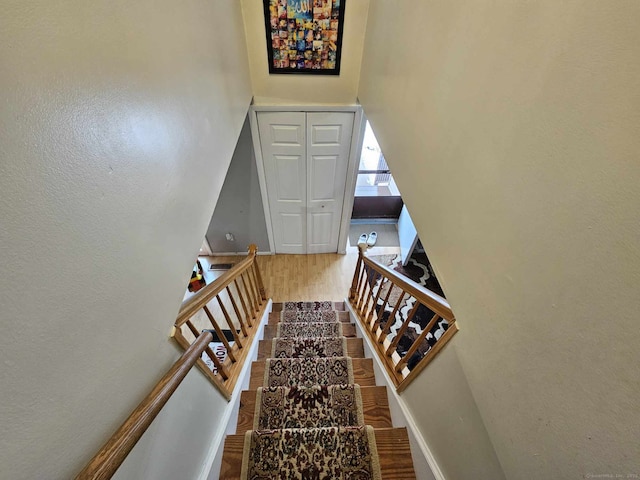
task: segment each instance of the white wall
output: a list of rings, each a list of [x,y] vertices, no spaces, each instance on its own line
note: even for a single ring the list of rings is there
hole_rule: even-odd
[[[262,338],[264,326],[271,311],[271,301],[266,306],[255,336],[240,373],[230,403],[225,399],[198,368],[193,368],[188,374],[114,475],[113,480],[138,480],[143,479],[162,480],[219,478],[225,437],[226,434],[235,434],[240,403],[240,392],[249,388],[251,362],[256,360],[258,351],[258,339]]]
[[[387,373],[383,363],[353,310],[347,302],[352,322],[356,325],[358,336],[363,338],[365,356],[373,358],[377,385],[386,385],[392,422],[394,427],[407,427],[414,469],[418,480],[451,479],[483,479],[500,480],[505,478],[457,357],[454,338],[433,360],[431,364],[399,395],[395,390],[395,385]]]
[[[640,3],[633,1],[604,2],[579,0],[523,2],[465,1],[397,2],[371,0],[359,96],[462,329],[454,339],[460,364],[507,479],[578,478],[587,474],[640,474],[638,451],[640,332],[637,326],[640,276],[640,161],[640,99],[638,87],[640,76]],[[465,452],[453,449],[437,458],[443,466],[466,461]],[[440,388],[447,378],[422,386],[423,390]],[[453,409],[448,416],[452,428],[460,420]],[[419,401],[421,392],[407,392]]]
[[[345,4],[345,16],[341,63],[341,71],[339,76],[325,75],[318,76],[301,74],[269,74],[268,65],[263,0],[241,0],[246,34],[254,99],[255,105],[280,105],[344,104],[351,105],[356,104],[356,95],[358,84],[369,0],[348,0]]]
[[[199,369],[194,368],[189,373],[115,474],[112,480],[165,480],[206,478],[210,461],[209,454],[213,438],[224,433],[223,413],[230,405]]]
[[[0,91],[3,99],[0,113],[0,311],[2,363],[0,465],[0,479],[69,478],[83,466],[179,355],[167,339],[196,255],[212,213],[251,99],[245,39],[239,3],[233,0],[171,2],[167,1],[51,1],[4,2],[0,38]]]

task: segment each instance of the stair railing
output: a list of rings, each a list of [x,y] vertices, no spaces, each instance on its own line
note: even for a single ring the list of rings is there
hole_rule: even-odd
[[[431,361],[458,330],[454,315],[448,302],[442,297],[394,271],[366,257],[364,253],[365,248],[361,246],[349,296],[349,300],[364,330],[368,335],[394,384],[398,392],[404,390]],[[430,320],[420,329],[411,321],[429,311]],[[440,322],[445,332],[436,340],[430,333]],[[393,333],[390,328],[399,322],[400,326]],[[405,335],[413,330],[413,341]],[[403,344],[403,348],[398,348],[404,336],[407,340]]]
[[[106,480],[112,477],[150,425],[201,355],[213,337],[210,332],[206,332],[197,339],[174,364],[145,398],[77,476],[74,480]]]
[[[226,399],[230,400],[241,370],[267,304],[267,299],[260,272],[256,261],[257,247],[252,244],[249,248],[248,256],[210,284],[202,288],[197,294],[183,302],[172,331],[172,337],[185,350],[205,332],[210,332],[215,335],[220,346],[215,353],[208,344],[204,350],[209,360],[210,366],[201,358],[197,360],[197,365]]]

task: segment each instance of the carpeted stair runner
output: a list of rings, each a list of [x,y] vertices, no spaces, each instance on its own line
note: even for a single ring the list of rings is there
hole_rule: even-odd
[[[342,357],[347,356],[347,341],[346,337],[341,336],[339,337],[325,337],[297,338],[276,338],[272,340],[271,358],[293,358],[314,357],[318,358],[335,357]]]
[[[284,302],[283,307],[283,311],[330,311],[334,309],[334,303],[329,301],[316,301],[312,302]]]
[[[364,418],[361,394],[359,385],[338,385],[322,386],[316,385],[311,387],[285,387],[259,388],[256,397],[256,410],[253,427],[254,430],[293,428],[303,428],[364,425]]]
[[[345,357],[315,358],[304,357],[306,358],[285,358],[267,359],[264,376],[264,386],[270,387],[285,386],[299,386],[310,387],[314,385],[325,385],[352,384],[354,380],[353,367],[351,358]]]
[[[286,310],[281,312],[281,322],[285,323],[292,322],[334,322],[338,321],[337,312],[333,311],[300,311]]]
[[[343,335],[342,322],[316,322],[312,323],[293,322],[289,323],[278,323],[276,336],[282,338],[303,338],[326,337],[339,337]]]
[[[252,453],[243,458],[241,478],[260,479],[370,479],[381,480],[380,468],[377,462],[377,453],[373,428],[368,426],[358,427],[334,427],[252,431],[246,433],[244,449]]]
[[[353,327],[336,311],[343,303],[325,302],[286,302],[277,309],[279,321],[275,330],[261,346],[265,360],[253,363],[250,390],[242,393],[238,424],[238,434],[227,436],[220,479],[311,479],[405,480],[415,479],[406,430],[392,428],[385,387],[375,387],[371,359],[348,357],[347,340],[352,351],[363,355],[361,339],[345,338],[342,331],[353,332]]]

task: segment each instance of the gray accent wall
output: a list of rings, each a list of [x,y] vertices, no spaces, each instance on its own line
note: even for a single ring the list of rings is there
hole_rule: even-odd
[[[245,121],[228,170],[219,199],[209,225],[206,236],[213,253],[234,252],[246,252],[248,245],[254,242],[258,247],[258,252],[269,252],[269,245],[266,224],[249,121],[247,116]],[[234,237],[233,242],[226,239],[226,233],[231,233]]]

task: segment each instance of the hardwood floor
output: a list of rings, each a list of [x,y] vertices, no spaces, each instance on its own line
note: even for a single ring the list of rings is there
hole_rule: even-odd
[[[336,301],[348,297],[349,290],[353,276],[358,255],[356,247],[347,247],[347,254],[281,255],[258,255],[257,260],[267,294],[274,302],[295,301],[332,300]],[[368,250],[367,255],[375,255],[399,253],[399,249],[394,247],[375,247]],[[236,262],[243,257],[232,256],[226,257],[216,257],[216,263],[231,262]]]

